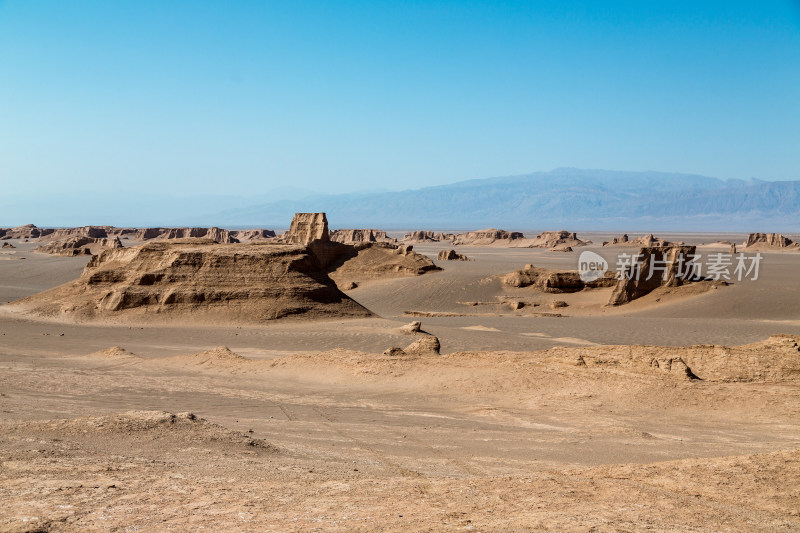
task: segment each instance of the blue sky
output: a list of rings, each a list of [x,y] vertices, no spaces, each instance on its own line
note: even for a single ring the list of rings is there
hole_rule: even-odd
[[[266,194],[273,188],[341,192],[381,188],[400,189],[569,166],[623,170],[657,170],[705,174],[723,178],[800,179],[800,5],[797,1],[587,2],[358,2],[46,1],[0,1],[0,179],[7,194],[41,191],[91,190],[109,192],[155,190],[170,194],[197,193]]]

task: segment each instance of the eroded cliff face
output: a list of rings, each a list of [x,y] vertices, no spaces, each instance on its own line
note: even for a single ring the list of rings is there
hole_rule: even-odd
[[[489,228],[487,229],[457,234],[452,241],[452,245],[467,245],[474,246],[500,244],[505,245],[515,240],[523,239],[524,235],[520,232],[511,232],[500,229]]]
[[[800,250],[800,243],[794,242],[781,234],[773,233],[750,233],[745,243],[745,247],[750,250],[762,250],[766,251],[773,250]]]
[[[330,241],[348,244],[372,243],[381,242],[396,243],[396,239],[389,237],[385,231],[374,229],[341,229],[330,232]]]
[[[315,241],[327,242],[330,240],[327,217],[325,213],[296,213],[292,220],[289,231],[282,236],[283,241],[290,244],[299,244],[308,245]]]
[[[281,245],[221,245],[213,242],[193,243],[160,241],[129,248],[106,250],[91,260],[78,280],[12,303],[16,309],[38,316],[79,321],[164,322],[188,320],[199,323],[227,323],[256,324],[291,316],[310,318],[366,317],[372,314],[339,290],[313,254],[305,246]]]
[[[673,287],[679,286],[696,280],[691,272],[687,272],[687,261],[696,255],[696,246],[671,246],[669,247],[644,247],[639,250],[638,274],[634,271],[620,277],[609,300],[608,304],[614,306],[624,304],[643,296],[662,286]]]

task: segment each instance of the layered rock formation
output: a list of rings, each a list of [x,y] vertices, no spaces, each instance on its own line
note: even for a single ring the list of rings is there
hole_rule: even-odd
[[[676,287],[697,280],[687,267],[686,263],[696,255],[696,246],[672,246],[670,247],[649,247],[641,248],[638,253],[639,257],[638,266],[629,268],[627,272],[620,277],[609,300],[608,304],[614,306],[624,304],[641,297],[660,287]]]
[[[123,247],[119,237],[109,238],[95,238],[84,236],[74,236],[56,240],[52,240],[46,244],[39,246],[34,250],[37,252],[65,256],[91,255],[99,253],[103,250],[108,249],[114,249]]]
[[[503,284],[510,287],[532,287],[546,293],[568,293],[577,292],[587,288],[610,287],[617,281],[612,278],[601,278],[588,284],[584,282],[577,271],[561,271],[537,267],[528,264],[523,269],[507,274],[500,279]]]
[[[308,245],[315,241],[327,242],[330,241],[327,218],[325,213],[296,213],[293,218],[289,230],[281,236],[282,241],[291,244],[299,244]]]
[[[214,243],[188,243],[157,241],[134,247],[105,251],[91,260],[78,280],[10,304],[19,310],[43,317],[78,321],[159,322],[190,320],[194,323],[222,323],[257,324],[284,317],[334,318],[371,316],[370,312],[341,292],[323,269],[315,256],[304,246],[243,244],[231,246]]]
[[[520,232],[511,232],[500,229],[488,228],[488,229],[458,234],[453,238],[452,245],[480,246],[491,245],[506,246],[510,246],[513,241],[524,239],[524,235]]]
[[[0,239],[6,240],[15,239],[36,239],[54,232],[52,229],[40,228],[32,224],[28,224],[26,225],[20,226],[13,228],[0,228]]]
[[[330,242],[351,250],[342,250],[342,254],[331,263],[328,268],[331,276],[337,283],[358,282],[371,279],[415,276],[440,270],[427,256],[414,252],[411,246],[397,246],[386,243],[369,243],[353,246],[349,246]],[[316,253],[319,248],[312,245],[311,249]]]
[[[276,234],[273,230],[265,229],[249,229],[247,230],[233,230],[229,231],[230,236],[238,242],[244,242],[267,241],[275,238]]]
[[[341,229],[330,232],[330,241],[335,242],[348,244],[371,243],[380,242],[397,243],[396,239],[389,237],[385,231],[373,229]]]
[[[750,233],[744,244],[746,249],[756,251],[760,250],[764,251],[777,250],[800,250],[800,242],[794,242],[789,238],[777,233]]]
[[[235,243],[239,241],[232,236],[230,231],[214,227],[207,228],[195,227],[191,228],[187,227],[180,227],[178,228],[144,228],[137,231],[133,238],[140,241],[151,240],[159,240],[182,239],[192,238],[199,239],[209,239],[219,243]]]
[[[585,246],[592,243],[588,241],[579,240],[575,232],[561,231],[546,231],[539,234],[536,238],[528,240],[524,243],[521,242],[517,245],[532,248],[559,248]]]
[[[683,244],[682,242],[673,243],[664,239],[654,237],[654,235],[650,234],[630,240],[628,234],[624,234],[619,237],[615,237],[610,241],[603,242],[603,246],[623,246],[654,247],[675,246],[679,246]]]
[[[452,241],[455,235],[451,233],[438,233],[431,231],[414,231],[404,235],[402,240],[404,243],[413,244],[418,244],[432,242]]]
[[[437,260],[455,261],[470,261],[471,259],[464,255],[458,253],[454,250],[441,250],[438,255]]]

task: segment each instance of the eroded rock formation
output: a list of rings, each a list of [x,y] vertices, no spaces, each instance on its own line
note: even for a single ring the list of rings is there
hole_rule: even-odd
[[[20,226],[13,228],[0,228],[0,239],[6,240],[17,239],[23,240],[24,239],[36,239],[54,232],[54,229],[40,228],[32,224],[28,224],[26,225]]]
[[[561,271],[537,267],[528,263],[523,269],[507,274],[500,279],[503,284],[510,287],[533,287],[541,291],[549,293],[566,293],[577,292],[587,288],[609,287],[616,284],[616,280],[609,276],[587,283],[583,281],[577,271]]]
[[[777,233],[750,233],[744,244],[746,249],[751,250],[761,250],[765,251],[774,250],[800,250],[800,243],[794,242],[789,238]]]
[[[383,242],[396,243],[396,239],[389,237],[384,230],[368,229],[341,229],[330,232],[330,241],[340,243],[351,244]]]
[[[232,236],[230,231],[214,227],[207,228],[195,227],[191,228],[187,227],[181,227],[177,228],[144,228],[137,231],[133,238],[140,241],[151,240],[167,240],[192,238],[197,239],[209,239],[219,243],[235,243],[239,241]]]
[[[575,232],[561,231],[546,231],[541,233],[535,238],[523,243],[519,243],[520,246],[532,248],[544,248],[571,247],[584,246],[592,243],[588,241],[579,240]]]
[[[433,261],[426,256],[413,251],[413,247],[404,245],[398,246],[386,243],[368,243],[352,246],[335,243],[328,243],[332,245],[336,244],[345,248],[341,253],[328,267],[331,277],[339,283],[350,281],[358,282],[371,279],[383,278],[417,276],[430,272],[441,270]],[[320,249],[325,249],[331,247],[311,246],[315,253]]]
[[[688,267],[688,261],[696,255],[696,246],[672,246],[670,247],[645,247],[640,249],[638,253],[639,259],[636,266],[629,268],[627,272],[620,277],[609,300],[609,305],[614,306],[624,304],[641,297],[660,287],[677,287],[696,280],[694,274]]]
[[[53,240],[36,248],[36,252],[65,256],[91,255],[99,253],[103,250],[121,248],[123,247],[119,237],[109,238],[94,238],[86,236],[74,236],[57,240]]]
[[[441,250],[438,255],[437,260],[453,261],[470,261],[471,259],[464,255],[458,253],[454,250]]]
[[[283,241],[290,244],[299,244],[308,245],[315,241],[327,242],[330,241],[327,218],[325,213],[296,213],[293,218],[289,229],[282,237]]]
[[[615,237],[610,241],[603,242],[603,246],[627,246],[650,247],[678,246],[684,244],[681,242],[671,242],[661,238],[657,238],[652,234],[650,234],[630,240],[628,234],[624,234],[619,237]]]
[[[418,244],[431,242],[431,243],[435,242],[452,241],[455,235],[450,233],[438,233],[431,231],[414,231],[404,235],[402,240],[404,243],[413,244]]]
[[[195,323],[228,323],[257,324],[288,316],[321,317],[364,317],[372,314],[339,290],[307,247],[300,245],[224,245],[211,242],[190,244],[178,242],[158,241],[132,247],[105,251],[91,260],[78,280],[21,300],[11,305],[38,316],[76,320],[97,320],[127,322],[161,322],[189,320]]]
[[[513,241],[517,240],[524,239],[524,235],[520,232],[511,232],[500,229],[488,228],[488,229],[458,234],[453,238],[452,245],[459,245],[476,246],[493,245],[510,246]]]

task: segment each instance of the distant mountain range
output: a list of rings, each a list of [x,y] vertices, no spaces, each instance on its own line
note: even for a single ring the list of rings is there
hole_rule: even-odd
[[[250,227],[277,229],[287,228],[294,212],[326,212],[332,229],[351,228],[465,230],[491,227],[530,232],[543,230],[655,232],[673,231],[800,232],[800,181],[723,180],[704,176],[656,172],[627,172],[562,168],[547,172],[464,181],[446,185],[392,192],[380,191],[318,196],[299,189],[264,188],[250,193],[193,194],[190,190],[181,195],[146,190],[115,193],[101,190],[54,193],[33,188],[24,193],[0,195],[0,227],[34,223],[43,227],[95,225],[138,226],[217,226],[231,229]]]
[[[312,196],[300,200],[275,202],[230,210],[197,218],[197,222],[212,223],[222,226],[285,226],[295,212],[327,211],[331,228],[377,227],[383,229],[473,229],[490,226],[526,230],[567,228],[579,230],[676,231],[776,231],[795,232],[800,230],[800,181],[772,182],[756,180],[722,180],[705,176],[656,172],[628,172],[562,168],[547,172],[465,181],[447,185],[395,192]]]

